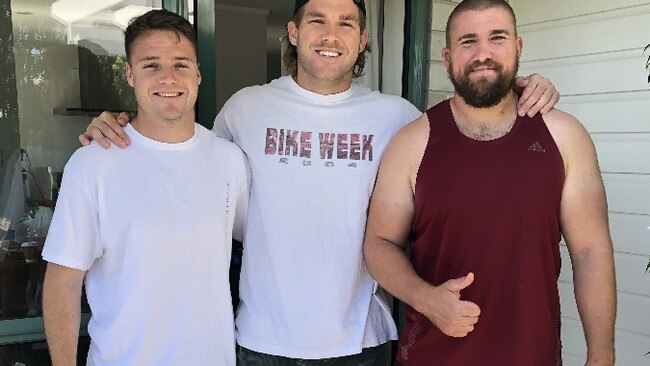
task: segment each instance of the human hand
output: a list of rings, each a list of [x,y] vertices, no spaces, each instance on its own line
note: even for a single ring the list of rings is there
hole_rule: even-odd
[[[559,100],[560,95],[549,79],[535,73],[527,77],[517,76],[515,83],[515,90],[520,94],[517,107],[519,116],[527,115],[531,117],[538,113],[545,114],[551,110]]]
[[[472,284],[474,280],[474,274],[470,273],[463,277],[449,280],[439,286],[434,286],[430,289],[430,293],[426,295],[425,304],[421,312],[431,320],[433,324],[445,334],[452,337],[464,337],[474,330],[474,326],[477,322],[480,314],[480,307],[474,303],[460,299],[460,291]]]
[[[102,147],[106,149],[110,148],[110,141],[122,148],[126,147],[130,142],[129,136],[125,133],[123,128],[130,120],[129,114],[123,112],[118,115],[105,111],[99,116],[94,118],[88,126],[85,132],[79,136],[79,141],[83,146],[90,144],[91,140],[95,139]]]

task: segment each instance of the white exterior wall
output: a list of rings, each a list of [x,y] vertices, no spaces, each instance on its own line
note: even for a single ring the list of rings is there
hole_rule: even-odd
[[[650,87],[646,82],[645,58],[642,53],[643,47],[650,42],[650,3],[638,0],[609,1],[605,0],[577,1],[550,0],[543,2],[524,0],[512,0],[524,45],[520,74],[538,72],[552,79],[562,94],[559,108],[576,116],[590,132],[596,146],[608,198],[611,234],[614,244],[617,275],[618,299],[617,325],[616,329],[617,365],[627,366],[650,365],[650,356],[643,355],[650,350],[650,274],[644,274],[650,251]],[[560,284],[563,318],[563,355],[566,366],[583,365],[586,354],[586,347],[573,294],[571,265],[566,247],[562,246],[563,263]]]
[[[524,41],[523,55],[519,74],[524,76],[536,71],[550,78],[562,94],[558,108],[576,116],[590,132],[596,146],[608,198],[610,227],[614,244],[617,275],[618,303],[616,331],[617,365],[626,366],[650,365],[650,356],[643,355],[650,350],[650,274],[644,273],[650,252],[650,88],[644,67],[647,56],[642,54],[643,47],[650,42],[650,3],[638,0],[582,0],[574,1],[552,0],[543,1],[521,0],[510,0],[518,19],[518,30]],[[573,293],[571,265],[566,247],[562,244],[563,265],[559,285],[561,296],[563,319],[562,335],[564,365],[584,365],[586,347]],[[441,62],[440,51],[444,44],[444,29],[447,17],[457,1],[434,1],[431,6],[433,10],[429,102],[430,106],[449,96],[453,90]]]
[[[428,107],[432,106],[445,99],[449,98],[453,93],[453,87],[447,76],[447,73],[442,63],[442,57],[441,53],[446,41],[445,30],[447,20],[451,12],[460,0],[433,0],[431,7],[432,12],[430,30],[431,34],[429,80],[429,86]]]

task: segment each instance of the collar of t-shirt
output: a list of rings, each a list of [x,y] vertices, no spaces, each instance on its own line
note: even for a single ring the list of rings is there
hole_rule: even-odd
[[[311,101],[322,104],[334,104],[342,102],[348,99],[355,94],[356,90],[358,89],[358,85],[356,83],[352,83],[350,88],[348,90],[338,93],[326,95],[321,94],[313,92],[303,88],[299,85],[296,82],[291,76],[287,77],[287,81],[291,90],[300,96]]]
[[[191,138],[183,142],[175,143],[170,143],[157,141],[149,138],[139,133],[129,122],[124,129],[127,134],[130,138],[132,142],[146,146],[152,148],[160,150],[183,150],[188,149],[194,146],[198,143],[198,131],[194,123],[194,133]]]

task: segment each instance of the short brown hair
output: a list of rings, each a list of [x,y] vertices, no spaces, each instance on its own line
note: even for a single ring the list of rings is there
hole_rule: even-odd
[[[297,47],[290,42],[288,33],[283,37],[282,42],[286,50],[283,55],[283,62],[288,73],[294,77],[298,76],[297,75],[298,56]],[[353,70],[352,77],[357,78],[364,75],[364,69],[367,57],[367,53],[371,52],[371,47],[369,42],[367,42],[364,50],[360,52],[354,65]],[[301,7],[293,17],[291,21],[295,23],[296,27],[299,27],[300,22],[304,13],[304,7]],[[366,17],[360,9],[359,12],[359,16],[360,32],[363,32],[366,28]]]
[[[512,18],[515,30],[515,36],[517,35],[516,30],[516,17],[513,9],[506,1],[502,0],[463,0],[454,8],[449,17],[446,26],[446,46],[448,49],[451,45],[450,29],[452,23],[459,14],[468,11],[480,11],[496,7],[500,7],[506,9],[510,14]]]
[[[160,9],[155,9],[132,19],[129,24],[124,33],[125,41],[125,48],[127,60],[130,64],[133,44],[137,38],[152,31],[173,31],[180,41],[182,35],[192,44],[196,57],[197,53],[197,43],[196,34],[192,25],[188,20],[179,15],[169,11]]]

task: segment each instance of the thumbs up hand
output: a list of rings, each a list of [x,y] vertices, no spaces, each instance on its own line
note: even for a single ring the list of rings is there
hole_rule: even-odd
[[[452,337],[464,337],[473,330],[480,314],[480,310],[479,306],[471,302],[461,300],[461,291],[471,285],[474,280],[474,274],[470,273],[462,278],[451,279],[444,283],[438,286],[431,286],[422,300],[422,306],[418,306],[418,310],[426,316],[445,334]]]

